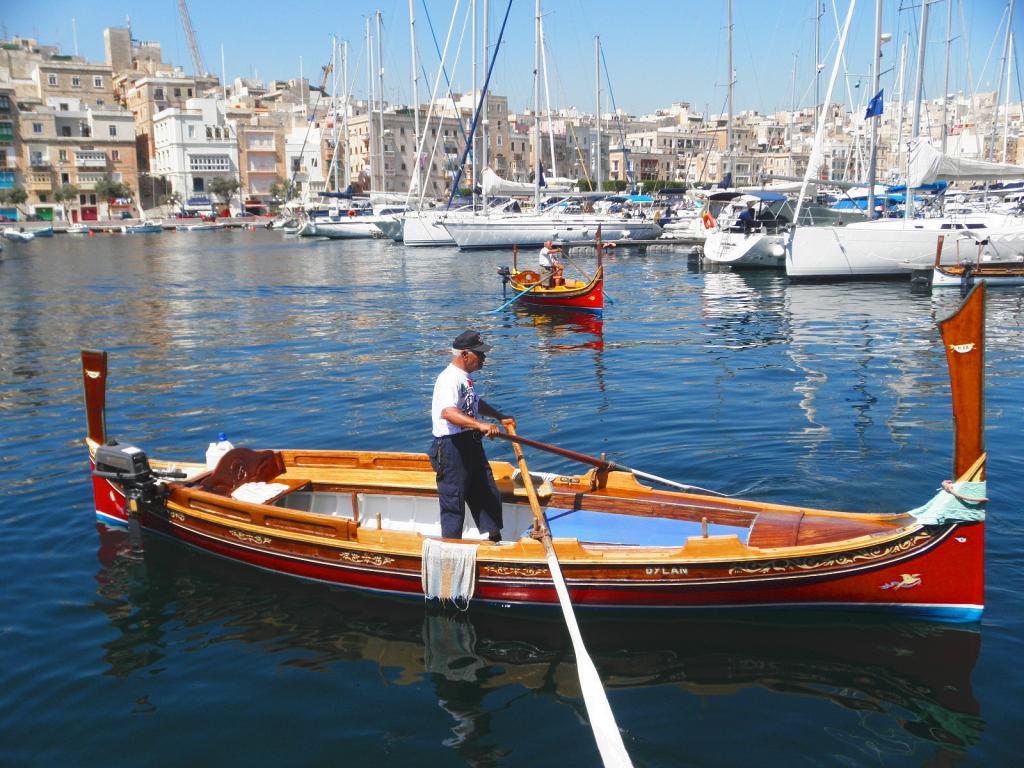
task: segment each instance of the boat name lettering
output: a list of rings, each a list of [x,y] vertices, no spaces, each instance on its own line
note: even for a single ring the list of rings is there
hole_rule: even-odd
[[[833,567],[842,567],[895,555],[916,547],[933,537],[929,533],[922,531],[912,537],[886,546],[879,546],[843,554],[827,557],[790,558],[771,561],[763,565],[729,568],[729,575],[756,575],[814,570]]]
[[[233,529],[229,529],[228,533],[241,541],[256,544],[267,544],[271,542],[271,538]]]
[[[339,559],[353,563],[366,565],[383,566],[389,565],[395,562],[395,558],[378,555],[372,555],[350,552],[338,552]]]
[[[972,343],[958,344],[951,344],[950,348],[954,351],[962,354],[970,352],[976,347],[975,343],[971,342]]]
[[[186,516],[180,512],[173,510],[169,510],[169,516],[174,520],[182,522],[186,520]]]
[[[645,569],[645,575],[660,576],[669,576],[688,575],[688,568],[678,567],[659,567],[655,568],[649,567]]]

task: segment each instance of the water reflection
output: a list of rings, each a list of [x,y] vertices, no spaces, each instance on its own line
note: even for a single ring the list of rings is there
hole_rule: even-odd
[[[520,689],[585,717],[570,643],[558,612],[530,613],[472,609],[467,615],[412,601],[398,601],[272,576],[188,550],[173,542],[147,536],[144,560],[124,558],[125,534],[101,527],[96,606],[118,633],[105,644],[105,660],[112,675],[158,674],[165,654],[216,645],[232,657],[261,650],[269,664],[331,674],[355,674],[353,664],[369,662],[393,685],[431,687],[439,705],[451,717],[444,744],[472,764],[488,764],[501,756],[493,721],[497,713],[488,695],[503,689],[503,708],[513,706]],[[705,701],[734,697],[738,707],[755,690],[769,693],[764,721],[796,705],[772,699],[810,699],[834,706],[822,727],[828,742],[908,744],[914,754],[924,745],[953,757],[977,742],[984,725],[970,682],[981,644],[977,630],[928,623],[852,618],[827,613],[811,619],[772,614],[732,618],[693,616],[670,618],[582,614],[582,630],[598,670],[614,701],[616,691],[632,691],[663,703],[669,690]],[[649,721],[620,704],[619,723],[638,745],[649,728],[675,728],[676,716],[651,703],[666,721]],[[178,668],[187,663],[180,655],[173,663]],[[823,738],[809,727],[807,738]],[[618,702],[644,700],[632,695]]]

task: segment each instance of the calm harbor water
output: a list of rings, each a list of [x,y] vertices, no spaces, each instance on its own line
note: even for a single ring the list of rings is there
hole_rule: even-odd
[[[124,536],[95,525],[87,465],[78,349],[109,350],[108,432],[157,456],[198,461],[221,430],[238,446],[424,450],[429,442],[429,391],[457,332],[478,327],[496,347],[481,375],[485,397],[517,416],[521,434],[699,486],[775,501],[863,511],[898,511],[920,505],[950,473],[952,432],[948,380],[935,321],[955,307],[958,295],[915,292],[907,284],[793,285],[775,274],[701,273],[682,252],[613,252],[608,260],[610,303],[603,318],[534,315],[519,308],[484,315],[503,301],[497,270],[511,255],[403,248],[385,241],[321,242],[290,240],[262,231],[56,238],[6,246],[0,268],[0,711],[0,763],[7,765],[386,765],[561,766],[598,764],[569,643],[558,614],[471,610],[466,616],[260,573],[148,536],[143,558],[126,557]],[[1024,292],[991,290],[988,312],[987,445],[990,454],[986,613],[979,625],[957,626],[838,614],[683,614],[670,618],[584,616],[583,631],[636,766],[820,765],[825,766],[1014,765],[1024,740],[1024,679],[1019,672],[1024,643],[1022,406],[1024,399]],[[534,470],[576,470],[553,456],[527,454]],[[490,457],[511,460],[509,446],[494,442]]]

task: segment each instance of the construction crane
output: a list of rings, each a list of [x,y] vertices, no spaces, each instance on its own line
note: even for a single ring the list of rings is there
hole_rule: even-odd
[[[183,26],[190,48],[196,75],[208,75],[207,71],[204,65],[194,31],[191,22],[190,17],[185,0],[178,0],[178,6]]]

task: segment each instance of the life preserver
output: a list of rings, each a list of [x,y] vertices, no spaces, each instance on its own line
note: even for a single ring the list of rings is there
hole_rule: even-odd
[[[356,215],[356,211],[353,209],[349,209],[347,214],[349,218],[354,218]]]
[[[713,216],[709,210],[705,209],[701,216],[702,222],[705,229],[711,229],[715,228],[716,224],[715,220]]]

